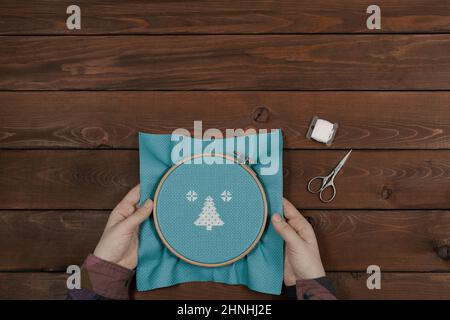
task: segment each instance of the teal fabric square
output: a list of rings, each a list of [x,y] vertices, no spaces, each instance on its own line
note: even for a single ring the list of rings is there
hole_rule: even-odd
[[[265,230],[260,240],[249,254],[232,264],[220,267],[203,267],[190,264],[176,257],[163,243],[157,233],[153,219],[146,220],[140,227],[137,273],[136,271],[137,291],[145,291],[186,282],[201,281],[212,281],[230,284],[238,284],[245,285],[255,291],[272,294],[280,294],[281,290],[283,271],[283,242],[270,223],[272,213],[282,213],[282,142],[280,130],[272,130],[272,132],[258,135],[258,141],[267,141],[276,140],[279,167],[275,174],[262,174],[268,159],[274,152],[269,143],[265,145],[266,150],[245,149],[251,159],[259,159],[256,163],[250,165],[258,177],[266,193],[268,208],[268,216]],[[170,135],[159,135],[139,133],[140,161],[141,204],[148,198],[153,199],[160,180],[175,162],[182,159],[171,159],[172,149],[177,142],[172,140]],[[245,201],[239,201],[239,196],[255,194],[250,191],[252,187],[243,180],[243,187],[236,195],[236,201],[230,201],[228,208],[220,200],[213,202],[218,212],[225,212],[231,208],[245,213]],[[206,187],[215,184],[210,181],[196,181],[198,186],[197,193],[200,209],[210,194],[216,199],[220,199],[218,194],[222,192],[222,188]],[[223,139],[224,152],[232,156],[234,151],[243,152],[239,149],[240,143],[245,137]],[[180,206],[177,202],[189,187],[189,179],[184,180],[179,178],[177,182],[179,195],[173,200],[173,205]],[[173,235],[174,241],[179,241],[180,246],[183,242],[188,243],[182,250],[196,252],[191,247],[192,243],[182,236]],[[222,179],[221,187],[229,179],[240,179],[229,172],[229,177],[216,175],[216,179]],[[194,151],[194,143],[200,143],[205,148],[211,141],[201,141],[193,138],[189,138]],[[206,252],[198,252],[198,259],[219,259],[213,255],[208,256]],[[194,211],[185,209],[191,216],[196,212],[190,219],[196,219],[200,210]],[[239,223],[261,223],[243,217]],[[242,243],[249,240],[253,235],[248,235],[249,239],[244,237],[236,239]],[[225,223],[236,223],[237,221],[225,220]],[[234,146],[230,151],[229,146]],[[240,244],[236,241],[235,246]],[[229,219],[237,218],[225,217]]]

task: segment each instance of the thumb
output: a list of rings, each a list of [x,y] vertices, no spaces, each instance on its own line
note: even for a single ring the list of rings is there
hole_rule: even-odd
[[[278,214],[274,214],[272,217],[272,222],[275,229],[279,234],[285,241],[287,245],[294,247],[295,247],[299,244],[300,238],[294,229]]]
[[[134,230],[144,221],[150,216],[153,210],[153,202],[150,198],[147,201],[132,214],[123,221],[122,222],[122,227],[128,230]]]

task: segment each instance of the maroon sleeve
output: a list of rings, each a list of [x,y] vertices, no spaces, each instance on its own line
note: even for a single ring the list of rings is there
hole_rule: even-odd
[[[296,280],[296,294],[298,300],[335,300],[337,299],[334,293],[334,290],[330,280],[328,277],[321,277],[321,278],[306,280]]]
[[[134,275],[134,271],[101,259],[91,254],[86,259],[81,269],[81,289],[73,289],[68,291],[67,299],[72,300],[88,300],[109,299],[122,300],[129,299],[129,286]]]

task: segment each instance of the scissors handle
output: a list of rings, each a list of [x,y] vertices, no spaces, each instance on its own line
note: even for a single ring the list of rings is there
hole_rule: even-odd
[[[319,197],[322,202],[326,203],[330,202],[335,198],[336,194],[336,189],[334,185],[333,177],[334,179],[333,173],[328,176],[318,176],[311,179],[308,183],[307,187],[308,191],[315,194],[319,193]],[[333,188],[332,189],[332,194],[331,196],[327,198],[323,197],[323,192],[329,187]],[[318,189],[314,189],[311,187],[312,183],[317,180],[322,180],[321,184],[319,185]]]
[[[330,183],[324,187],[319,193],[319,197],[322,202],[324,203],[328,203],[332,201],[335,198],[336,194],[336,189],[333,183]],[[329,187],[333,188],[332,189],[332,195],[328,198],[324,198],[323,195],[323,191]]]
[[[308,182],[307,188],[309,192],[315,194],[315,193],[319,193],[323,190],[324,190],[327,178],[328,177],[322,176],[318,176],[313,178]],[[322,180],[318,188],[317,189],[313,189],[311,186],[312,182],[316,181],[317,180]]]

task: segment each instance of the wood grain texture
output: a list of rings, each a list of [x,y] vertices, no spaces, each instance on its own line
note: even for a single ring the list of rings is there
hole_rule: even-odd
[[[109,37],[100,36],[86,37],[0,37],[0,90],[55,90],[68,89],[105,90],[129,89],[138,90],[320,90],[450,90],[450,35],[337,35],[289,36],[131,36]]]
[[[204,128],[283,128],[285,142],[284,165],[284,193],[310,220],[317,234],[325,267],[335,284],[339,299],[450,299],[450,260],[443,260],[450,253],[450,118],[448,112],[450,97],[450,2],[437,0],[381,0],[376,3],[382,9],[382,30],[366,30],[367,3],[357,0],[284,0],[150,1],[77,1],[82,11],[82,30],[70,31],[65,27],[66,9],[73,2],[48,0],[26,1],[0,0],[0,178],[0,299],[63,299],[66,294],[66,274],[62,273],[69,264],[80,264],[97,243],[110,210],[138,180],[137,131],[168,133],[179,127],[192,128],[193,120],[204,120]],[[356,149],[336,180],[338,195],[333,203],[325,205],[305,190],[306,183],[311,177],[329,172],[344,154],[343,150],[323,150],[323,145],[305,140],[306,128],[314,115],[340,123],[338,135],[331,149]],[[272,299],[277,297],[259,294],[243,287],[209,283],[189,283],[134,295],[138,299]],[[367,290],[365,269],[371,264],[379,264],[382,270],[382,290]]]
[[[351,299],[364,299],[368,300],[379,299],[426,299],[446,300],[450,299],[450,273],[396,273],[382,272],[382,286],[381,290],[368,290],[366,284],[368,276],[366,273],[331,272],[328,273],[335,287],[338,299],[346,300]],[[236,296],[240,299],[262,299],[262,295],[248,290],[244,287],[234,287],[212,283],[188,283],[177,286],[136,294],[134,298],[141,299],[213,299],[218,292],[221,296],[216,299],[235,299]],[[276,298],[273,296],[265,295],[265,298]]]
[[[252,1],[248,0],[218,1],[153,1],[149,2],[133,1],[103,1],[95,3],[87,0],[79,0],[76,4],[80,6],[82,13],[82,30],[68,31],[65,24],[67,17],[66,8],[74,2],[42,0],[30,2],[22,2],[10,0],[1,0],[0,5],[0,34],[187,34],[260,33],[319,33],[323,32],[340,33],[372,33],[378,31],[368,30],[365,22],[368,16],[366,10],[370,3],[357,0],[321,0],[317,1],[297,0],[266,0]],[[380,0],[376,3],[382,10],[382,28],[379,32],[450,32],[450,5],[447,1],[431,0]]]
[[[298,207],[304,209],[324,208],[329,209],[446,209],[450,207],[450,151],[435,151],[431,153],[426,151],[354,151],[336,180],[337,196],[331,204],[324,204],[319,201],[317,195],[311,194],[306,190],[307,181],[312,177],[329,173],[343,156],[345,151],[289,151],[284,153],[284,194]],[[74,151],[4,151],[0,153],[0,209],[111,209],[131,187],[138,183],[138,151],[86,151],[82,150]]]
[[[382,290],[368,290],[366,286],[367,274],[363,273],[347,273],[329,273],[336,288],[338,299],[344,299],[450,299],[450,273],[382,273]],[[0,273],[0,299],[64,299],[67,293],[66,284],[67,274],[61,273]],[[254,292],[244,287],[238,286],[230,286],[213,283],[187,283],[172,287],[143,293],[135,293],[133,298],[140,299],[206,299],[216,297],[222,300],[247,299],[270,299],[275,297]]]
[[[0,270],[5,271],[30,270],[63,271],[70,265],[81,265],[88,254],[93,252],[103,232],[109,212],[98,211],[0,211],[0,241],[1,255]]]
[[[319,201],[317,195],[309,193],[306,189],[307,182],[313,177],[327,174],[335,167],[346,151],[333,152],[319,151],[294,151],[285,153],[284,170],[284,193],[298,208],[353,209],[442,209],[449,208],[450,194],[450,159],[447,151],[398,151],[394,152],[382,151],[353,151],[342,171],[338,175],[335,181],[337,192],[336,198],[330,204],[325,204]]]
[[[450,211],[321,211],[307,210],[303,213],[313,225],[318,238],[323,263],[327,271],[365,271],[370,264],[377,264],[385,271],[450,271],[450,260],[441,259],[435,250],[435,244],[450,240]],[[80,265],[88,254],[93,251],[101,235],[110,211],[0,211],[0,271],[21,271],[25,270],[42,271],[65,271],[68,265]]]
[[[391,300],[446,300],[450,299],[450,273],[390,273],[382,272],[381,281],[381,290],[368,290],[366,284],[368,275],[364,273],[331,273],[328,275],[332,278],[336,288],[337,296],[341,299],[361,300],[365,299],[378,300],[382,299]]]
[[[285,299],[284,296],[271,295],[253,291],[242,285],[232,285],[210,282],[193,282],[176,285],[171,287],[163,288],[142,292],[133,291],[132,299],[141,300],[222,300],[275,300]]]
[[[106,151],[102,152],[82,151],[69,152],[61,150],[59,151],[0,151],[0,191],[0,201],[9,199],[8,203],[3,208],[19,208],[23,206],[29,209],[37,208],[48,209],[112,209],[132,187],[138,183],[138,153],[134,151]]]
[[[45,273],[41,272],[37,273],[0,273],[0,300],[13,300],[17,299],[24,300],[61,300],[65,299],[67,292],[66,282],[68,275],[64,273]]]
[[[0,148],[138,148],[137,132],[169,133],[180,127],[192,130],[194,120],[202,120],[204,129],[218,128],[225,132],[225,128],[282,128],[285,140],[284,148],[322,149],[324,145],[305,139],[308,126],[314,115],[340,124],[336,139],[330,148],[399,149],[450,149],[450,118],[448,114],[450,92],[259,92],[0,92]]]
[[[446,211],[318,211],[306,210],[302,213],[308,217],[313,226],[319,242],[321,255],[325,268],[329,271],[339,271],[352,270],[365,271],[369,265],[374,264],[380,266],[383,271],[450,271],[450,260],[443,259],[436,253],[436,244],[450,240],[450,212]]]

